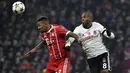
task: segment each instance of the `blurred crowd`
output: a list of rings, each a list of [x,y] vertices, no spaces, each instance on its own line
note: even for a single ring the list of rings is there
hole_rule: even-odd
[[[102,25],[114,32],[116,36],[115,40],[109,40],[105,38],[104,37],[104,42],[108,49],[109,49],[111,61],[112,71],[111,73],[130,73],[130,21],[130,8],[129,10],[130,4],[130,0],[19,0],[23,2],[24,2],[26,6],[26,10],[24,14],[20,15],[17,15],[13,14],[11,9],[12,5],[16,0],[0,0],[0,73],[44,73],[48,62],[48,58],[49,58],[47,46],[44,47],[39,50],[31,56],[27,58],[23,58],[23,54],[25,53],[37,45],[41,39],[39,36],[39,32],[37,30],[36,21],[38,16],[45,15],[49,17],[50,23],[57,23],[63,25],[68,29],[72,31],[77,26],[81,24],[81,14],[85,11],[89,11],[93,13],[94,17],[94,21],[100,22]],[[90,73],[88,65],[86,59],[86,57],[80,46],[77,46],[77,44],[73,44],[72,51],[73,57],[71,65],[71,72],[69,73]]]

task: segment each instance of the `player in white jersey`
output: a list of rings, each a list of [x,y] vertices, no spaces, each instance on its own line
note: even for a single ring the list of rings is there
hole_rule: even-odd
[[[115,37],[114,34],[105,28],[100,23],[96,22],[91,22],[93,21],[93,17],[92,13],[88,12],[84,12],[82,15],[82,24],[76,27],[74,31],[74,33],[76,33],[77,34],[79,38],[79,42],[81,43],[82,47],[86,54],[88,63],[90,68],[91,73],[109,73],[110,70],[110,66],[109,55],[108,51],[105,46],[103,42],[102,41],[103,36],[104,36],[108,38],[113,39]],[[66,46],[70,46],[74,40],[72,39],[74,38],[69,38],[69,40],[67,42]]]

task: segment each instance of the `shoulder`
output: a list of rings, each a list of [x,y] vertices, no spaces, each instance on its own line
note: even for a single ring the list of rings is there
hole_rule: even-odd
[[[59,32],[70,31],[63,26],[64,25],[58,24],[53,24],[54,31],[55,29],[58,33]]]
[[[54,27],[52,28],[56,28],[60,25],[56,24],[50,24]]]
[[[54,28],[58,28],[65,27],[63,25],[59,24],[52,24]]]
[[[59,30],[62,26],[58,24],[51,24],[53,27],[53,29]]]
[[[81,29],[82,28],[82,24],[81,24],[74,29]]]
[[[97,27],[103,27],[103,25],[98,22],[92,22],[93,25]]]
[[[45,33],[40,33],[40,36],[43,36],[41,37],[45,36]]]
[[[82,24],[78,26],[74,29],[74,31],[72,32],[76,33],[80,32],[81,29],[82,31],[83,26],[82,28]]]

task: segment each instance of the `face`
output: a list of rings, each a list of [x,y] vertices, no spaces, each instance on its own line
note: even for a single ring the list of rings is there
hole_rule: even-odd
[[[91,22],[91,18],[89,18],[87,14],[83,13],[82,16],[82,22],[83,26],[88,26]]]
[[[45,24],[39,21],[38,24],[38,29],[41,33],[46,32],[47,32],[47,24]]]

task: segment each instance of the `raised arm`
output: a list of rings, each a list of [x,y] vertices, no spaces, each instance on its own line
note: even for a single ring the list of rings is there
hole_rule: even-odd
[[[70,32],[65,36],[67,37],[65,47],[69,47],[69,49],[71,45],[75,40],[78,41],[79,37],[77,36],[78,35],[72,32]]]
[[[68,33],[68,36],[72,36],[74,37],[69,37],[66,41],[66,45],[64,46],[68,47],[69,46],[70,47],[72,43],[76,40],[78,43],[79,41],[79,36],[77,35],[78,31],[78,28],[76,27],[73,32]]]
[[[24,57],[28,57],[29,56],[33,53],[34,53],[40,48],[44,45],[41,45],[45,43],[45,41],[41,41],[39,44],[28,52],[24,54]]]
[[[67,32],[69,33],[66,35],[67,40],[66,38],[67,41],[69,37],[71,37],[78,41],[78,36],[74,33],[70,31],[71,32]]]
[[[114,33],[113,33],[103,26],[99,23],[95,23],[98,25],[100,33],[104,36],[110,39],[114,39],[115,37]]]

